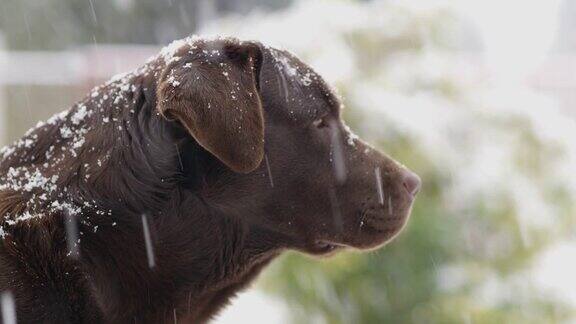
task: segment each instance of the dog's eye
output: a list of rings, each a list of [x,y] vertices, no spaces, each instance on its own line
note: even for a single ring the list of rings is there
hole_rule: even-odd
[[[328,127],[328,123],[326,122],[324,118],[319,118],[315,120],[314,120],[312,124],[317,128],[323,128]]]

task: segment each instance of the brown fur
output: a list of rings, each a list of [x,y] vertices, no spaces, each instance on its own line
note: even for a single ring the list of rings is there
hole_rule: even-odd
[[[213,317],[236,292],[246,287],[272,259],[289,248],[316,255],[328,255],[342,248],[373,249],[390,240],[404,226],[413,198],[403,187],[404,168],[351,136],[340,119],[339,102],[321,78],[291,54],[254,43],[228,39],[188,41],[154,59],[135,72],[96,88],[70,111],[32,130],[13,146],[0,152],[0,214],[5,235],[0,246],[0,289],[14,293],[19,323],[171,323],[175,313],[179,323],[203,323]],[[152,269],[148,265],[141,217],[148,214],[156,264]],[[67,244],[66,223],[76,221],[79,234],[79,256],[71,255]],[[334,176],[334,158],[340,153],[346,166],[345,180]],[[374,176],[375,167],[380,169],[386,200],[379,203]]]

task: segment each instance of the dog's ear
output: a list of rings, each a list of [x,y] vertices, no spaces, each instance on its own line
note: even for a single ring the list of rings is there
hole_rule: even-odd
[[[229,40],[218,40],[199,43],[181,52],[181,56],[170,63],[163,72],[158,87],[158,110],[161,115],[178,121],[183,125],[199,144],[235,172],[244,173],[251,172],[259,166],[264,156],[264,125],[262,104],[258,91],[258,75],[262,58],[262,52],[259,44]]]

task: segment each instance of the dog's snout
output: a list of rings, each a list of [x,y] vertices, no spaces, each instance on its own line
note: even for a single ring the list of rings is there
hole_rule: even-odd
[[[419,176],[410,170],[404,169],[402,171],[402,184],[403,186],[409,194],[413,197],[415,197],[419,191],[421,187],[421,180]]]

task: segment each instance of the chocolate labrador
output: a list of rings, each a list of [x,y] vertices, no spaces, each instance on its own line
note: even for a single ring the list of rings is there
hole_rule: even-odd
[[[96,88],[80,102],[29,131],[22,139],[0,151],[0,289],[13,298],[18,323],[202,323],[211,319],[235,293],[247,286],[270,261],[288,249],[321,256],[345,249],[374,250],[393,238],[404,226],[421,183],[417,175],[355,137],[340,118],[341,102],[320,76],[290,53],[257,43],[227,38],[203,39],[192,37],[172,43],[135,72],[119,76]]]

